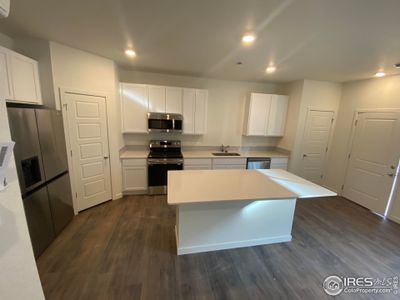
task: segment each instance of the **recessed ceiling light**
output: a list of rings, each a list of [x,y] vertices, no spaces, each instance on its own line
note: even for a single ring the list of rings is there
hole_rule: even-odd
[[[247,45],[252,44],[255,40],[256,39],[255,35],[251,34],[245,34],[242,38],[242,42]]]
[[[276,71],[276,67],[274,66],[269,66],[268,68],[267,66],[266,72],[270,74],[275,72]]]
[[[136,52],[134,50],[130,49],[126,49],[125,52],[126,55],[131,58],[136,57]]]
[[[380,71],[376,73],[375,76],[376,77],[384,77],[386,74],[382,71]]]

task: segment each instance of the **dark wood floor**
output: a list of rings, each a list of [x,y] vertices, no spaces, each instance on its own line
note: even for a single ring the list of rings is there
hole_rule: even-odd
[[[400,275],[400,225],[382,219],[356,204],[341,198],[302,200],[297,202],[292,242],[287,243],[197,254],[177,257],[174,232],[175,220],[175,210],[166,204],[166,196],[131,196],[118,201],[109,202],[79,214],[37,261],[46,299],[241,299],[330,299],[322,290],[323,279],[328,275],[333,275],[384,277]],[[386,295],[368,299],[388,299],[397,297]],[[342,294],[339,299],[351,299],[349,295]],[[359,294],[353,299],[362,299]]]

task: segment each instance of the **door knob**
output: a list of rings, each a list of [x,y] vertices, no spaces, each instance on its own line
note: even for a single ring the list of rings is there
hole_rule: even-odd
[[[306,158],[308,156],[305,154],[303,154],[303,158]]]
[[[110,157],[108,156],[104,156],[104,159],[108,159]]]
[[[389,167],[393,170],[396,168],[394,167],[396,166],[392,165]]]
[[[388,173],[387,175],[391,177],[395,176],[394,175],[394,173]]]

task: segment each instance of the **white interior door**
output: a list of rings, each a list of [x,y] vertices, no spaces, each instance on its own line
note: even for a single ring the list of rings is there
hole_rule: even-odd
[[[359,113],[357,118],[352,147],[343,192],[343,196],[378,213],[384,214],[390,195],[400,154],[400,113],[396,112],[368,112],[366,113]]]
[[[93,96],[78,94],[66,93],[63,102],[67,116],[69,139],[72,152],[71,163],[72,161],[74,182],[77,197],[76,201],[78,212],[111,199],[111,186],[108,137],[107,130],[106,99],[102,97]]]
[[[326,111],[310,110],[307,116],[302,149],[303,149],[302,156],[302,177],[315,183],[322,184],[324,172],[325,161],[328,149],[329,141],[331,133],[334,115],[334,111]]]

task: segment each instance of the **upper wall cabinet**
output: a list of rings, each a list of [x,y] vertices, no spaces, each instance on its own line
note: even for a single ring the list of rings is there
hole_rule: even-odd
[[[149,103],[148,96],[148,90],[146,85],[134,84],[122,83],[120,88],[121,96],[121,105],[122,127],[122,133],[147,133],[147,116]]]
[[[157,86],[148,85],[149,101],[149,112],[169,113],[173,113],[182,114],[182,98],[183,90],[182,88]]]
[[[170,113],[182,114],[182,106],[183,90],[182,88],[170,87],[166,87],[166,107],[165,112]]]
[[[42,104],[39,76],[38,67],[38,62],[8,49],[0,47],[0,93],[10,102],[17,102],[33,104]]]
[[[207,114],[208,94],[207,90],[191,89],[183,89],[183,134],[200,135],[207,133]]]
[[[251,93],[250,98],[247,104],[246,110],[248,113],[247,119],[245,125],[245,135],[250,136],[283,136],[284,134],[288,103],[288,96],[264,94],[258,93]]]
[[[166,107],[166,88],[162,86],[148,86],[149,106],[149,112],[154,112],[165,113]]]
[[[188,89],[176,87],[169,87],[139,84],[121,83],[120,91],[121,97],[122,133],[148,133],[147,112],[172,113],[183,114],[183,133],[197,135],[205,134],[207,130],[207,102],[208,94],[207,90],[192,89]]]

